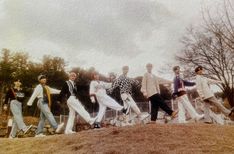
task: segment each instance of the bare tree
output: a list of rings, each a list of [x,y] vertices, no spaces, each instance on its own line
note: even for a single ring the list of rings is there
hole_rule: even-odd
[[[203,13],[204,21],[204,25],[203,25],[196,29],[192,28],[188,29],[187,34],[183,37],[182,42],[184,46],[183,50],[176,57],[179,62],[186,67],[194,68],[199,65],[202,65],[207,71],[207,75],[211,78],[222,80],[223,84],[219,86],[225,95],[228,99],[231,106],[234,106],[234,13],[232,5],[230,1],[224,0],[223,7],[218,9],[217,17],[212,16],[207,8]]]

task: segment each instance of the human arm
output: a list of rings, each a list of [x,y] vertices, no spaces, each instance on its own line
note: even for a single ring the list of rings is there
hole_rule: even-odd
[[[141,91],[146,98],[147,96],[147,78],[146,73],[143,77],[142,82]]]
[[[172,96],[173,98],[177,97],[179,86],[179,78],[177,77],[175,77],[173,81],[173,90],[174,88]]]
[[[103,84],[105,89],[110,89],[112,87],[112,83],[104,82],[101,83]]]
[[[91,81],[89,91],[90,99],[92,103],[95,103],[96,101],[95,96],[96,98],[96,90],[95,85],[96,85],[94,81]]]
[[[6,94],[4,104],[8,104],[10,98],[14,97],[14,95],[11,89],[9,89]]]
[[[36,87],[33,92],[33,93],[27,103],[28,106],[32,106],[33,103],[37,96],[39,96],[40,92],[42,91],[42,87],[38,85],[37,87],[36,85]]]
[[[185,80],[182,80],[185,86],[195,86],[196,84],[197,83]]]
[[[219,84],[223,83],[223,82],[219,80],[209,79],[211,78],[206,78],[206,80],[207,80],[209,84]]]
[[[62,91],[54,88],[49,87],[50,93],[53,94],[58,94]]]
[[[154,75],[155,80],[155,84],[157,92],[160,93],[159,78],[155,76]]]
[[[106,91],[110,94],[113,93],[114,90],[118,87],[120,83],[120,79],[116,79],[116,81],[115,79],[111,87],[112,88],[110,88]]]

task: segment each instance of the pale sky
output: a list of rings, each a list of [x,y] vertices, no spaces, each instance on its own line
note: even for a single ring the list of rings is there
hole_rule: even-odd
[[[13,51],[21,51],[28,52],[31,58],[36,61],[41,60],[43,54],[62,57],[68,62],[68,68],[75,66],[79,66],[85,68],[94,67],[100,72],[106,74],[111,71],[120,73],[122,65],[130,65],[130,76],[137,76],[142,75],[145,71],[145,64],[151,62],[155,67],[155,74],[161,68],[169,62],[174,61],[174,54],[180,51],[181,45],[179,41],[185,32],[185,29],[192,24],[198,24],[202,22],[201,17],[201,6],[213,7],[223,0],[95,0],[0,0],[0,49],[7,48]]]

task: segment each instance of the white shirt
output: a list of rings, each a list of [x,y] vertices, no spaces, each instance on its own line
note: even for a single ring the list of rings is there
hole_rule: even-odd
[[[221,83],[221,81],[219,81],[207,78],[201,75],[197,75],[196,78],[196,85],[199,96],[203,99],[207,99],[214,96],[214,94],[210,88],[210,84],[215,83]]]
[[[147,96],[148,98],[154,95],[155,94],[160,93],[160,91],[158,79],[154,74],[150,73],[146,72],[148,73],[145,73],[143,77],[142,82],[141,92],[146,93],[147,93]]]
[[[69,80],[72,84],[74,88],[75,83],[74,85],[74,81],[70,80]]]
[[[38,84],[35,88],[33,93],[29,100],[28,99],[27,105],[30,106],[31,106],[36,98],[43,98],[43,89],[41,84]],[[51,88],[48,86],[47,86],[49,89],[51,94],[59,94],[60,92],[60,90],[55,89]]]
[[[111,88],[112,84],[113,83],[109,83],[101,81],[91,81],[90,86],[90,94],[95,94],[97,96],[102,96],[106,94],[106,89],[107,89]]]

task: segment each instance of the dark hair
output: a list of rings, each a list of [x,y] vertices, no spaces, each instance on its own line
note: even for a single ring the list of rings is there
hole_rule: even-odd
[[[179,66],[174,66],[173,69],[174,72],[180,68]]]
[[[197,73],[198,71],[203,70],[203,67],[201,66],[199,66],[195,68],[195,72]]]

